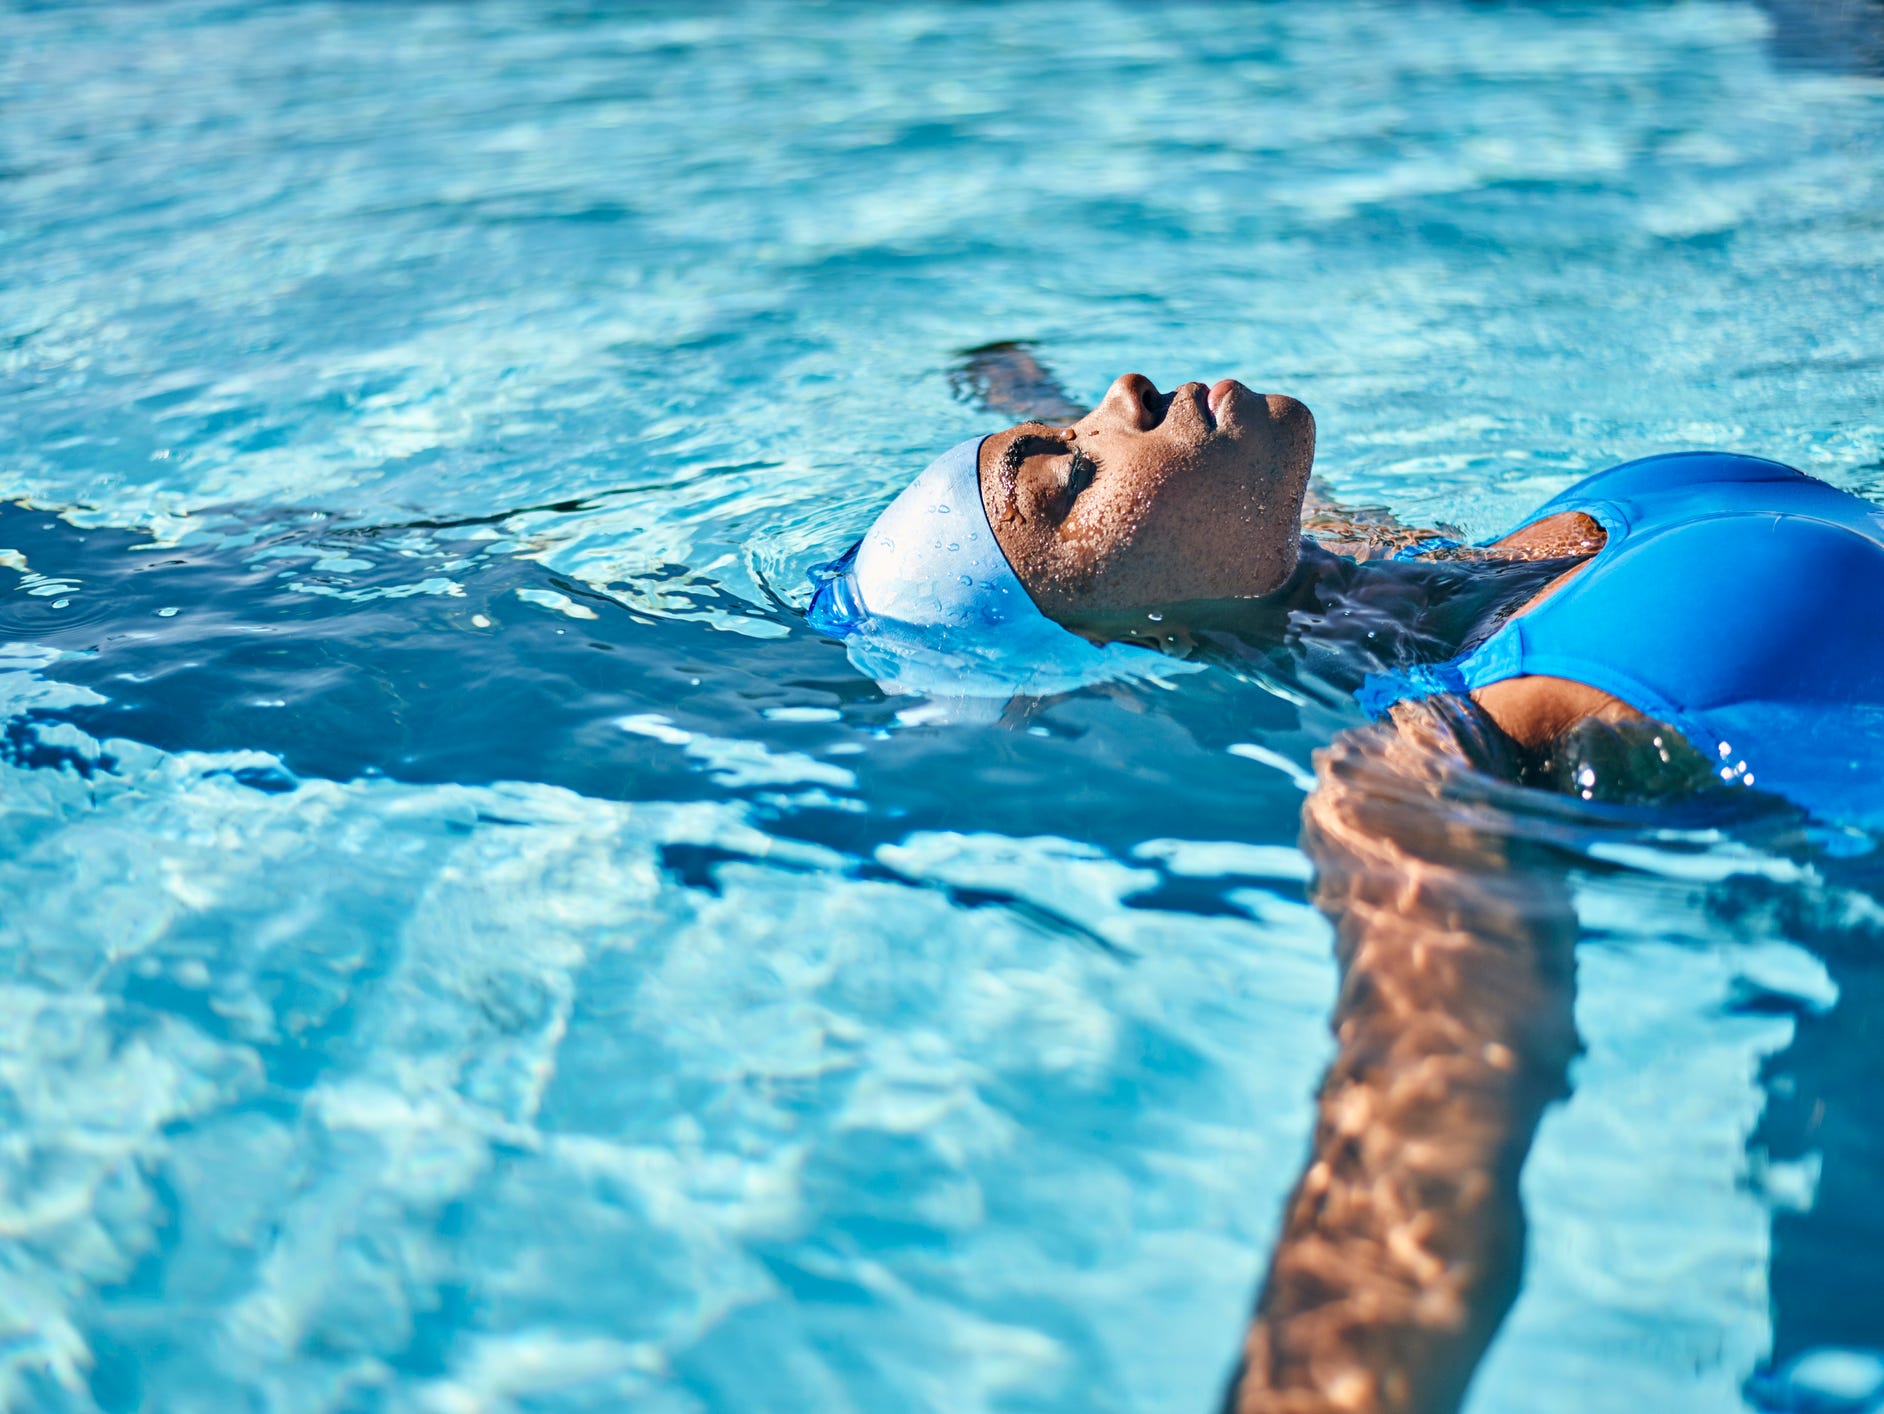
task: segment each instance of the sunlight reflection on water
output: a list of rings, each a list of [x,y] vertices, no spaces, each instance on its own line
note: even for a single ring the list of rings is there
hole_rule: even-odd
[[[1884,87],[1873,77],[1774,67],[1771,18],[1745,5],[1402,6],[703,6],[682,18],[624,5],[0,5],[0,491],[25,569],[76,589],[0,601],[0,956],[2,1407],[23,1409],[1212,1408],[1310,1122],[1334,971],[1294,840],[1309,752],[1359,715],[1337,697],[1283,696],[1221,672],[1037,704],[1000,722],[914,726],[793,617],[807,566],[842,548],[913,468],[983,423],[948,388],[956,349],[1029,337],[1082,397],[1130,365],[1158,380],[1230,373],[1307,399],[1322,426],[1321,471],[1343,496],[1490,533],[1590,468],[1673,446],[1730,445],[1878,492]],[[1850,1291],[1820,1257],[1877,1238],[1865,1203],[1824,1200],[1825,1243],[1775,1257],[1828,1137],[1778,1132],[1776,1095],[1849,1094],[1874,1060],[1832,1022],[1877,993],[1871,887],[1767,847],[1588,826],[1578,1018],[1587,1053],[1530,1161],[1530,1281],[1474,1392],[1474,1409],[1730,1408],[1773,1343],[1819,1344],[1805,1288]],[[586,652],[595,622],[646,630]]]

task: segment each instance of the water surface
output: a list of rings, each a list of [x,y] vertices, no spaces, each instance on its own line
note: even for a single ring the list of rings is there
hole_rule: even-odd
[[[1161,382],[1232,374],[1308,401],[1336,492],[1490,534],[1588,469],[1697,444],[1771,455],[1860,492],[1883,493],[1884,84],[1752,5],[1191,5],[33,4],[0,2],[0,500],[0,1087],[0,1407],[25,1410],[1208,1409],[1219,1394],[1311,1121],[1334,973],[1295,833],[1311,752],[1359,714],[1316,682],[1221,670],[962,716],[884,693],[799,621],[806,566],[844,547],[916,466],[987,421],[950,391],[956,350],[1026,337],[1084,398],[1130,366]],[[1826,1346],[1884,1347],[1868,1277],[1881,1248],[1874,842],[1831,826],[1783,836],[1591,815],[1552,825],[1578,865],[1580,1062],[1526,1169],[1533,1246],[1526,1287],[1473,1391],[1473,1410],[1805,1407],[1767,1367]]]

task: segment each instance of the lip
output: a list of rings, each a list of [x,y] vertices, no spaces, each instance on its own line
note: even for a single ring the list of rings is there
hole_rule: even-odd
[[[1211,386],[1205,398],[1205,404],[1213,423],[1220,425],[1224,420],[1227,412],[1234,412],[1230,402],[1236,394],[1248,391],[1235,379],[1223,379]]]
[[[1216,427],[1215,413],[1210,404],[1208,391],[1202,382],[1193,380],[1176,386],[1168,396],[1167,409],[1182,401],[1193,407],[1207,431],[1214,431]]]

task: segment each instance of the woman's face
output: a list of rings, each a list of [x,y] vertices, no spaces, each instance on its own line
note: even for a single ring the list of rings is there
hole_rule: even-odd
[[[1306,406],[1286,396],[1258,394],[1229,379],[1208,388],[1193,381],[1163,395],[1141,375],[1127,373],[1114,383],[1098,407],[1067,429],[1031,422],[990,437],[981,446],[979,473],[984,506],[1002,550],[1044,614],[1062,620],[1193,600],[1251,597],[1278,589],[1296,568],[1301,505],[1313,458],[1314,421]]]

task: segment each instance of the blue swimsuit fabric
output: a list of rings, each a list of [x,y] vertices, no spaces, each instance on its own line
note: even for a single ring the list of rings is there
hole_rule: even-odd
[[[1378,715],[1397,700],[1445,692],[1460,693],[1523,675],[1555,675],[1595,687],[1674,727],[1718,763],[1722,776],[1777,793],[1816,813],[1861,824],[1884,818],[1884,509],[1776,462],[1741,455],[1697,452],[1652,456],[1595,474],[1547,503],[1526,524],[1566,512],[1584,512],[1601,524],[1608,538],[1595,560],[1548,599],[1455,660],[1369,680],[1360,691],[1361,704]]]

